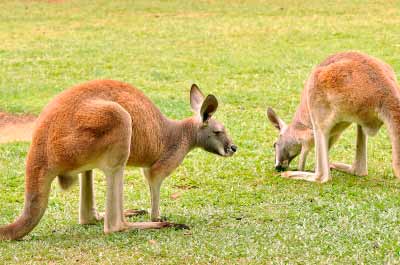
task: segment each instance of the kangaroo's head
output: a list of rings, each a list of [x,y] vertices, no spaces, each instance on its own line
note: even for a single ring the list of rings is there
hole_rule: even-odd
[[[268,118],[274,127],[279,130],[279,135],[277,140],[274,144],[275,152],[275,170],[282,171],[287,169],[291,161],[301,153],[302,143],[298,139],[295,134],[295,129],[290,126],[286,125],[286,123],[281,119],[278,116],[273,110],[272,108],[268,108],[267,113]]]
[[[226,157],[233,155],[237,149],[228,135],[224,125],[212,117],[216,111],[218,106],[218,102],[215,96],[211,95],[205,97],[196,84],[193,84],[190,93],[190,103],[196,117],[197,129],[196,141],[198,146],[209,152]]]

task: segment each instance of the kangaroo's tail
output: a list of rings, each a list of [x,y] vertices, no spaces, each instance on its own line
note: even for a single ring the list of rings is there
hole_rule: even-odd
[[[25,185],[25,200],[23,212],[13,223],[0,227],[0,240],[14,240],[22,238],[32,230],[38,223],[42,217],[47,207],[51,183],[54,178],[48,174],[47,166],[41,166],[45,164],[43,158],[38,157],[38,154],[33,151],[35,150],[30,150],[27,161]]]

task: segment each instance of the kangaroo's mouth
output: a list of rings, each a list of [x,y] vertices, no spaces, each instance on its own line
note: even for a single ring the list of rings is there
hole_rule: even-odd
[[[278,172],[282,172],[287,170],[287,168],[282,166],[283,165],[279,165],[275,167],[275,170]]]
[[[233,144],[229,146],[226,146],[224,149],[224,154],[222,154],[222,156],[227,157],[233,156],[233,155],[237,150],[237,146]]]
[[[275,170],[279,172],[285,171],[287,170],[289,166],[289,162],[288,160],[284,160],[284,161],[275,165]]]

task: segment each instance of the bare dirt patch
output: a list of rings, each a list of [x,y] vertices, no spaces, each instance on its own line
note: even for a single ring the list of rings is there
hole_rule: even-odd
[[[0,143],[3,143],[15,141],[31,141],[32,133],[36,118],[34,115],[15,115],[3,112],[0,112]]]

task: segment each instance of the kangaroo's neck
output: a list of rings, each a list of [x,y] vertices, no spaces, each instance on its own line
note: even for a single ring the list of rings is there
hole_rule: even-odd
[[[197,127],[194,118],[188,118],[181,120],[173,120],[165,118],[163,127],[165,130],[163,133],[163,138],[162,140],[164,153],[169,153],[180,152],[184,156],[192,149],[196,146],[197,142]]]
[[[159,140],[160,147],[158,155],[151,167],[153,174],[161,176],[168,176],[175,168],[179,166],[189,151],[195,147],[196,147],[196,123],[191,118],[178,121],[176,121],[165,118],[163,120],[161,136]]]
[[[296,125],[297,126],[312,129],[312,125],[309,111],[307,101],[307,88],[305,87],[302,92],[301,95],[300,103],[297,109],[293,119],[292,124]]]
[[[309,111],[307,104],[306,89],[303,89],[303,91],[301,97],[301,101],[296,111],[293,119],[291,124],[290,125],[291,129],[295,132],[296,136],[299,140],[303,142],[312,140],[313,136],[313,129]]]
[[[297,129],[307,129],[312,130],[312,124],[308,109],[307,107],[303,109],[303,107],[304,106],[300,105],[297,110],[295,114],[291,124]]]

